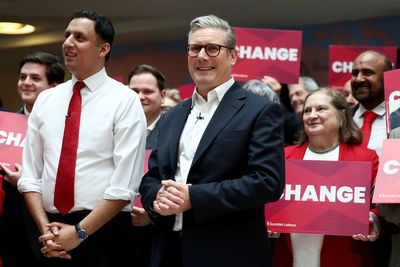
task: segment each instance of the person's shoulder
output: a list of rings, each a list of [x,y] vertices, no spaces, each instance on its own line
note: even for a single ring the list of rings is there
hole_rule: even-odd
[[[289,145],[291,146],[287,146],[284,148],[285,158],[291,158],[292,154],[296,154],[297,153],[301,150],[303,150],[303,146],[295,145]]]
[[[66,89],[69,88],[69,84],[71,84],[71,82],[70,80],[53,87],[49,88],[43,91],[39,94],[37,100],[35,101],[43,101],[48,99],[54,96],[58,96],[60,91],[68,90]]]
[[[240,91],[240,95],[244,96],[246,100],[246,102],[255,107],[259,106],[260,107],[264,107],[268,106],[279,107],[280,110],[282,110],[281,105],[272,101],[269,99],[265,97],[249,91],[244,89],[241,85],[237,84],[237,87],[234,89],[238,90],[239,93]]]
[[[355,159],[362,160],[369,160],[374,158],[378,158],[378,155],[376,151],[365,147],[366,146],[358,145],[345,145],[346,149],[344,153],[348,153],[349,151],[353,151],[354,156],[355,154]]]

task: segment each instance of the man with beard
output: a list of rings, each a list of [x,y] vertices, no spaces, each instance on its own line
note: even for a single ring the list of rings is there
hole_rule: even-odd
[[[351,74],[351,84],[353,96],[360,102],[355,108],[355,112],[353,116],[353,120],[361,129],[364,135],[362,139],[365,139],[362,144],[375,151],[380,154],[383,142],[387,138],[386,127],[386,112],[384,98],[384,86],[383,73],[392,69],[392,63],[384,53],[372,50],[368,50],[360,54],[355,60],[353,64],[353,68]],[[369,254],[374,252],[376,261],[372,266],[387,266],[390,255],[391,248],[390,233],[394,226],[382,219],[378,220],[374,220],[374,226],[381,229],[378,240],[373,243],[366,243],[362,253]],[[363,131],[364,117],[368,117],[368,114],[372,114],[372,126],[370,123],[370,137],[366,136]]]
[[[368,142],[367,147],[374,150],[380,155],[382,145],[384,139],[387,139],[386,128],[386,113],[384,99],[384,91],[383,72],[387,71],[392,69],[392,64],[386,55],[378,51],[369,50],[360,54],[355,60],[353,64],[353,68],[351,74],[351,84],[353,96],[359,101],[359,105],[355,108],[355,112],[353,118],[356,124],[361,128],[364,122],[364,115],[369,111],[375,112],[376,116],[372,123],[371,132],[369,139],[365,136],[364,137]]]

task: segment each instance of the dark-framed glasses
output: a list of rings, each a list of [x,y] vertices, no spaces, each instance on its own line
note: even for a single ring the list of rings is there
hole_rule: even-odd
[[[198,56],[201,50],[204,48],[206,53],[209,57],[217,57],[219,54],[222,47],[229,49],[231,49],[230,47],[222,45],[214,44],[201,45],[195,44],[190,44],[188,45],[187,46],[187,55],[194,58]]]

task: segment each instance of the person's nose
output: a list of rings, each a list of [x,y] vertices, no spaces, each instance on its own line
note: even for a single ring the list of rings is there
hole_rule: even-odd
[[[207,58],[208,56],[208,54],[206,52],[206,48],[204,47],[203,46],[199,52],[198,57],[199,58]]]
[[[21,82],[25,85],[32,85],[33,83],[33,79],[28,76]]]
[[[64,41],[64,46],[65,46],[69,47],[74,45],[73,37],[72,33],[70,36],[66,37],[66,39]]]
[[[139,98],[142,102],[145,98],[145,94],[141,92],[139,92],[138,94],[139,96]]]
[[[312,109],[309,114],[309,116],[312,120],[313,119],[318,117],[318,112],[317,114],[316,110]]]

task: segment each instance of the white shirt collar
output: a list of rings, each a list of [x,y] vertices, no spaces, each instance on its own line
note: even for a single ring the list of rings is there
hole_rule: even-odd
[[[226,82],[221,84],[212,90],[207,94],[207,99],[214,99],[216,95],[216,98],[217,96],[219,102],[220,102],[228,90],[234,83],[235,82],[233,78],[232,77]],[[200,101],[200,99],[204,101],[205,101],[203,97],[197,92],[197,87],[196,87],[192,96],[192,108],[194,105],[194,103]]]
[[[373,109],[371,110],[375,113],[380,116],[382,116],[386,113],[385,102],[383,101],[377,106]],[[366,111],[369,111],[360,103],[355,115],[359,118],[361,118]]]

